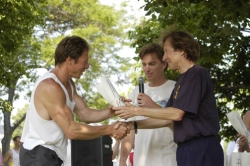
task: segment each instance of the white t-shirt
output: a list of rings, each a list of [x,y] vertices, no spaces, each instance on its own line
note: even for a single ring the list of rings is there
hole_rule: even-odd
[[[177,166],[176,157],[176,152],[177,146],[173,140],[173,132],[168,126],[163,128],[153,129],[138,129],[138,133],[135,136],[134,159],[134,166]],[[148,83],[144,84],[144,93],[151,97],[152,100],[162,107],[165,107],[170,96],[174,88],[175,82],[171,80],[169,80],[161,86],[155,87],[148,87]],[[132,99],[134,105],[138,106],[137,98],[139,91],[138,87],[137,86],[127,98]],[[140,116],[136,116],[135,119],[136,120],[146,119],[146,117]]]
[[[15,151],[17,150],[11,149],[12,155],[12,166],[20,166],[19,156],[19,152]]]
[[[236,142],[234,141],[230,141],[227,148],[226,154],[229,155],[234,151],[236,144]],[[238,152],[238,149],[237,150]]]

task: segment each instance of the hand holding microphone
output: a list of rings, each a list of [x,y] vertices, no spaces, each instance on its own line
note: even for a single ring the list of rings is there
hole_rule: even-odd
[[[139,93],[137,97],[137,102],[139,107],[146,107],[155,108],[159,106],[146,94],[144,94],[144,79],[143,77],[139,77],[138,79],[139,87]]]

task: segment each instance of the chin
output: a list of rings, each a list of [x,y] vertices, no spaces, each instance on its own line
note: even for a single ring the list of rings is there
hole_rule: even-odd
[[[176,68],[172,66],[168,66],[169,69],[172,70],[178,70]]]

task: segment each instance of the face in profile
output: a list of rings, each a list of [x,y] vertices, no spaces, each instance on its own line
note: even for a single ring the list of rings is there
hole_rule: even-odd
[[[181,60],[183,57],[184,51],[176,50],[173,48],[171,44],[169,39],[165,41],[163,49],[164,49],[164,52],[163,61],[167,62],[168,66],[170,70],[179,70],[181,66],[180,67],[181,63],[180,65]]]
[[[70,73],[73,78],[80,78],[84,71],[89,68],[88,57],[88,51],[86,51],[88,50],[84,51],[80,57],[79,57],[77,61],[76,61],[72,59],[71,60],[70,65],[69,69],[70,67]]]

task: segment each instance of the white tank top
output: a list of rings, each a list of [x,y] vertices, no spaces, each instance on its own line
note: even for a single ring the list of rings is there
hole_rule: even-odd
[[[18,153],[13,149],[11,149],[12,153],[12,159],[11,163],[12,161],[12,166],[20,166],[19,157],[19,153]]]
[[[21,141],[22,143],[23,141],[23,147],[26,149],[31,150],[35,147],[39,145],[43,146],[52,150],[55,151],[59,158],[63,161],[65,160],[67,149],[67,138],[61,129],[54,121],[55,120],[46,120],[41,118],[37,112],[34,105],[34,93],[39,83],[44,80],[48,78],[51,78],[55,80],[62,88],[65,94],[66,98],[66,103],[72,112],[75,106],[75,102],[74,101],[70,101],[69,95],[66,89],[63,85],[58,79],[55,74],[48,72],[38,79],[34,87],[34,89],[32,93],[29,107],[27,111],[26,118],[22,134]],[[72,91],[72,97],[74,91],[73,87],[70,81],[69,81]]]

